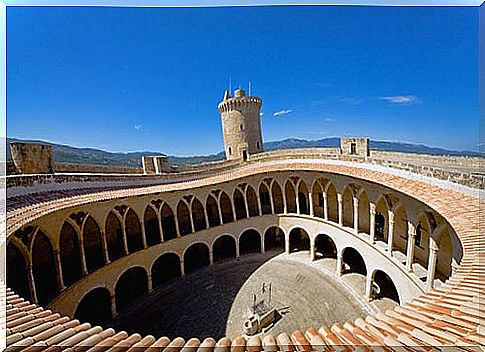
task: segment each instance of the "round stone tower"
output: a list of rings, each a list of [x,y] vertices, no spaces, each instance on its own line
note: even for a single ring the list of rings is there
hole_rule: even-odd
[[[223,101],[219,103],[218,108],[221,116],[226,158],[227,160],[240,159],[247,160],[249,155],[263,152],[263,145],[261,127],[260,111],[262,104],[261,98],[254,96],[246,96],[244,90],[239,89],[234,92],[234,97],[230,97],[230,92],[226,91],[224,95]]]

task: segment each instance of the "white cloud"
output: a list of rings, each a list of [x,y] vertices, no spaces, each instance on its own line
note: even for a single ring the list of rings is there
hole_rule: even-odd
[[[144,127],[140,124],[136,124],[135,126],[134,124],[134,129],[138,131],[141,131],[143,128]]]
[[[277,111],[273,113],[273,116],[278,117],[286,115],[291,113],[294,111],[291,109],[282,109],[284,110]]]
[[[336,119],[331,117],[327,117],[323,119],[325,120],[323,121],[330,123],[336,122]]]
[[[416,103],[419,101],[417,97],[413,95],[398,95],[396,96],[392,96],[380,97],[379,99],[388,101],[389,103],[399,105],[407,105],[411,104]]]

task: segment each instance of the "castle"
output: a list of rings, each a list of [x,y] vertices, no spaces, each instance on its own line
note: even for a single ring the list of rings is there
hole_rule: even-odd
[[[35,147],[35,154],[29,145],[18,145],[11,149],[20,174],[7,176],[7,332],[6,347],[12,351],[26,348],[43,349],[54,346],[100,350],[189,350],[226,351],[372,349],[428,349],[432,346],[453,346],[466,349],[482,344],[485,334],[479,301],[485,292],[480,284],[485,269],[482,256],[485,240],[479,233],[480,191],[483,179],[477,174],[473,158],[446,158],[371,151],[366,138],[341,139],[341,147],[264,152],[260,119],[261,99],[236,89],[233,97],[227,91],[218,107],[222,121],[226,161],[175,171],[168,168],[164,157],[144,159],[144,169],[137,173],[82,172],[60,173],[48,149]],[[370,313],[354,318],[335,322],[330,325],[304,326],[277,334],[268,333],[240,336],[156,336],[118,331],[108,327],[112,320],[127,313],[128,308],[163,289],[167,283],[174,284],[198,276],[205,282],[204,272],[248,258],[265,258],[269,254],[302,270],[309,267],[331,280]],[[285,292],[298,291],[311,302],[309,307],[292,307],[293,321],[305,321],[306,314],[323,309],[318,286],[311,286],[315,293],[298,285],[306,278],[296,277],[294,285]],[[389,309],[380,312],[373,303],[385,299],[394,303]],[[42,155],[43,162],[30,163],[31,155]],[[189,296],[188,301],[203,297],[204,291]],[[207,322],[218,319],[204,312]],[[216,288],[207,285],[208,293]],[[182,315],[169,318],[183,320]]]

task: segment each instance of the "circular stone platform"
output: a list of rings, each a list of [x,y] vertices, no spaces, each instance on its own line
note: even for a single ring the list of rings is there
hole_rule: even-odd
[[[313,267],[294,260],[289,256],[275,252],[242,256],[239,260],[230,259],[190,274],[183,278],[176,278],[158,288],[115,318],[111,324],[117,331],[137,332],[143,335],[150,334],[156,337],[165,336],[172,338],[179,336],[186,338],[197,337],[201,339],[211,336],[217,339],[225,336],[234,338],[243,334],[243,322],[248,318],[248,308],[253,304],[253,295],[261,290],[263,283],[266,283],[266,293],[270,282],[272,287],[271,303],[283,315],[280,320],[263,333],[277,334],[313,326],[317,328],[323,325],[330,326],[335,322],[343,322],[367,315],[362,303],[358,302],[333,278]]]

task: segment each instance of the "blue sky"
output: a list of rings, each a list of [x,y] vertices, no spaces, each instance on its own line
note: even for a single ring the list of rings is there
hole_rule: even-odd
[[[230,76],[234,86],[246,87],[251,79],[254,94],[263,98],[262,128],[265,141],[293,138],[317,139],[333,136],[367,136],[373,139],[403,141],[455,149],[477,150],[479,115],[478,80],[478,8],[440,7],[393,7],[269,6],[265,7],[173,8],[7,7],[7,136],[43,140],[84,147],[94,147],[112,151],[151,150],[174,155],[215,154],[223,149],[220,121],[217,109]]]

